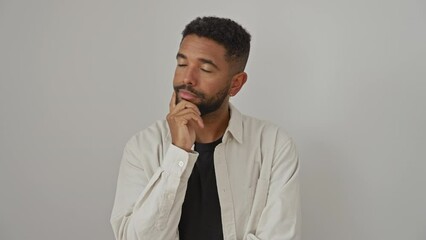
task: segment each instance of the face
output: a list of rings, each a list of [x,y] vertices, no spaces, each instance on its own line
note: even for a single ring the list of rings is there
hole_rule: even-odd
[[[179,51],[177,55],[177,63],[173,83],[177,98],[176,103],[180,102],[183,99],[197,105],[202,115],[204,115],[215,111],[221,107],[226,100],[227,102],[230,91],[232,77],[230,73],[230,63],[225,59],[226,49],[212,40],[194,35],[188,35],[182,40]]]

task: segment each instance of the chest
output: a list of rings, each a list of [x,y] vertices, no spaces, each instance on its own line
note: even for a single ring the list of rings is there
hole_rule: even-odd
[[[238,239],[242,237],[248,223],[252,217],[258,211],[258,207],[263,205],[266,199],[271,165],[273,157],[273,151],[267,151],[260,146],[249,142],[248,146],[240,145],[236,146],[221,144],[217,146],[214,155],[214,164],[219,198],[222,210],[222,216],[224,227],[228,224],[234,228]],[[229,216],[227,212],[232,212],[234,216]]]

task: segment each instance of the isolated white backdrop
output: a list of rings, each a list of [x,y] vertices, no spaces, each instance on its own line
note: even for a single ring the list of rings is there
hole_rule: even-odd
[[[426,240],[426,156],[425,152],[426,94],[426,1],[396,0],[207,1],[109,1],[93,0],[61,1],[26,1],[0,0],[0,195],[0,240],[113,239],[109,221],[119,164],[124,145],[131,136],[167,113],[176,53],[184,25],[197,16],[212,15],[232,18],[244,25],[253,36],[252,51],[247,69],[249,80],[241,93],[232,100],[242,112],[272,121],[287,130],[296,141],[301,158],[301,170],[304,240],[402,240]]]

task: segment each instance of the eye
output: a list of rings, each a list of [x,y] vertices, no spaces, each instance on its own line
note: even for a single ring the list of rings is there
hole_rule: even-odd
[[[206,69],[201,68],[201,71],[208,73],[211,73],[211,71]]]
[[[177,64],[178,67],[183,67],[187,66],[187,64]]]

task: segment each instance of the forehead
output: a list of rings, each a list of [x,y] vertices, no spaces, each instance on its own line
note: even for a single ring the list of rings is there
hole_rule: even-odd
[[[183,54],[189,58],[195,58],[193,59],[202,58],[209,59],[219,63],[225,61],[226,51],[224,47],[213,40],[204,37],[200,37],[192,34],[193,35],[187,35],[182,41],[179,49],[179,53]]]

